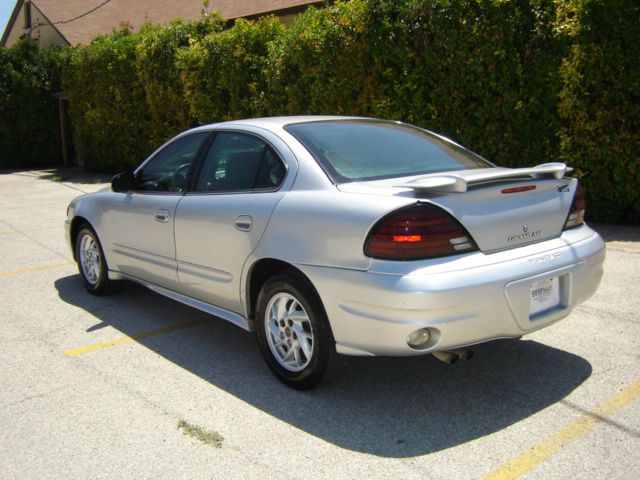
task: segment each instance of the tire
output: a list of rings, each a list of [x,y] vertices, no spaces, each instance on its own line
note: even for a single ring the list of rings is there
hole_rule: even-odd
[[[296,271],[286,271],[269,278],[262,287],[258,297],[256,310],[257,332],[257,339],[263,355],[269,367],[282,382],[293,388],[301,390],[311,389],[319,383],[335,365],[337,354],[335,348],[335,341],[325,311],[315,290],[307,279]]]
[[[104,253],[98,238],[94,230],[89,225],[84,225],[80,229],[76,238],[75,245],[75,249],[76,259],[82,283],[89,292],[96,295],[102,295],[108,292],[111,283],[108,278],[108,269]]]

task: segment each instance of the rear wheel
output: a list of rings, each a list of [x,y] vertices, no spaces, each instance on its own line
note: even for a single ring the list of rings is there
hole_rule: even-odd
[[[98,238],[91,226],[85,225],[80,230],[76,238],[75,249],[76,259],[83,284],[88,291],[94,294],[99,295],[106,293],[109,286],[108,271],[103,251]]]
[[[262,352],[269,366],[279,379],[289,386],[298,389],[310,389],[319,383],[326,375],[335,362],[335,342],[323,307],[317,294],[306,278],[294,271],[289,271],[275,276],[265,282],[260,292],[257,303],[257,337]]]

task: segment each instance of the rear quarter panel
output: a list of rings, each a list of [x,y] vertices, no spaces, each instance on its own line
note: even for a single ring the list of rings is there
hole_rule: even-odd
[[[368,270],[372,260],[364,255],[363,248],[366,237],[373,224],[382,216],[390,211],[416,201],[414,199],[343,193],[335,189],[317,191],[289,191],[275,209],[264,236],[254,254],[256,258],[275,258],[291,263],[361,270]]]

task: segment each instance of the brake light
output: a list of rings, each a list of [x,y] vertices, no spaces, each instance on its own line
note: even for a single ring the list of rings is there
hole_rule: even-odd
[[[509,188],[504,189],[500,192],[503,194],[518,193],[527,191],[531,191],[536,189],[536,185],[527,185],[529,186],[524,186]]]
[[[395,211],[386,216],[376,223],[369,233],[364,245],[364,253],[369,257],[394,260],[413,260],[447,256],[477,250],[477,246],[469,234],[456,219],[442,209],[434,205],[426,203],[419,203]]]
[[[584,195],[582,189],[578,184],[571,206],[570,211],[564,226],[565,230],[584,224],[584,217],[586,208],[586,204]]]

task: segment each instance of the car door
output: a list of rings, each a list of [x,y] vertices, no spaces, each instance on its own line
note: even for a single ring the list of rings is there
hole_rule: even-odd
[[[276,205],[284,193],[281,188],[287,172],[287,166],[275,149],[263,138],[247,132],[231,131],[219,131],[202,161],[197,180],[193,185],[193,190],[187,193],[178,205],[175,224],[176,254],[178,269],[178,276],[185,294],[233,312],[243,314],[240,298],[240,284],[244,263],[259,241]]]
[[[106,211],[103,218],[103,227],[111,241],[110,268],[157,285],[172,289],[179,288],[175,255],[174,224],[176,206],[183,195],[187,185],[188,175],[200,148],[210,132],[199,132],[185,135],[171,141],[156,152],[136,170],[136,190],[131,192],[115,194],[113,202]]]

